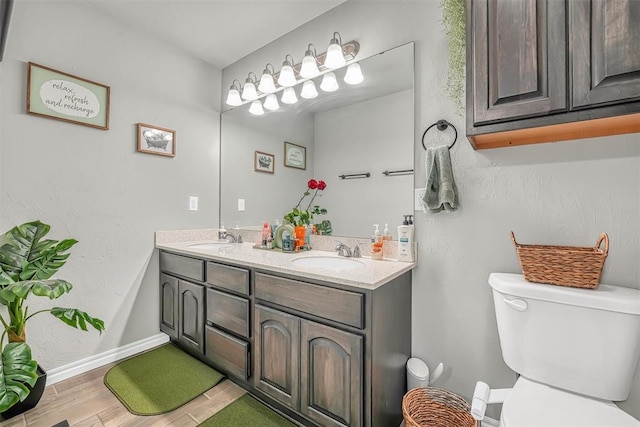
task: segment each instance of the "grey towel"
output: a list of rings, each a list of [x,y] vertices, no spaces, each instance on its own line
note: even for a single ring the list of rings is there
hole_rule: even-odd
[[[459,206],[458,193],[453,174],[450,156],[448,147],[444,145],[438,147],[428,148],[426,152],[426,176],[427,180],[426,189],[423,200],[428,209],[432,212],[439,212],[443,210],[451,211],[456,209]]]

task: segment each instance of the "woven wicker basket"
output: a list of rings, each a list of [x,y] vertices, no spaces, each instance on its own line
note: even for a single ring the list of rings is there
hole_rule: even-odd
[[[598,287],[602,271],[609,247],[609,240],[606,233],[601,233],[594,248],[586,247],[552,246],[540,245],[523,245],[516,242],[513,230],[511,236],[517,252],[524,276],[527,281],[565,286],[594,289]],[[604,249],[599,248],[604,241]]]
[[[463,398],[449,391],[432,387],[412,389],[403,396],[402,407],[405,427],[477,427],[477,423],[470,413],[470,406]]]

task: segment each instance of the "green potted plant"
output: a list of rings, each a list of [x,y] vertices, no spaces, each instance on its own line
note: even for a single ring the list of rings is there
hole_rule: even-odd
[[[44,238],[50,230],[50,226],[39,221],[34,221],[17,226],[6,232],[0,243],[0,304],[6,307],[6,313],[0,314],[0,320],[3,330],[0,340],[0,375],[0,396],[0,410],[6,418],[30,409],[38,403],[46,382],[46,375],[43,370],[39,376],[37,362],[32,359],[31,351],[26,342],[26,323],[37,314],[48,312],[68,325],[86,331],[89,324],[101,333],[104,329],[103,321],[75,308],[54,307],[29,313],[28,296],[47,297],[52,301],[71,291],[73,285],[63,279],[50,279],[66,262],[70,254],[69,249],[78,242],[74,239],[54,240]],[[24,402],[28,398],[26,407],[16,410],[17,402]],[[3,345],[6,336],[9,344]]]
[[[310,179],[307,184],[307,188],[295,207],[291,210],[285,213],[284,220],[294,226],[294,231],[297,242],[304,242],[306,231],[306,226],[311,224],[314,215],[323,215],[327,213],[326,209],[322,208],[318,205],[313,205],[315,198],[320,195],[317,192],[322,191],[326,188],[326,183],[322,180]],[[329,220],[325,220],[317,224],[315,224],[317,233],[331,234],[331,224]],[[304,199],[311,194],[311,190],[315,190],[305,210],[300,208]]]

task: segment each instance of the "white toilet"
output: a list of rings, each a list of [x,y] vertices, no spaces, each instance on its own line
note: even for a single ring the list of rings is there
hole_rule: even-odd
[[[583,289],[531,283],[526,281],[522,275],[514,274],[492,273],[489,278],[493,293],[498,329],[503,357],[506,364],[520,376],[513,388],[502,392],[503,402],[500,427],[582,426],[614,427],[625,426],[640,426],[640,422],[616,406],[613,402],[627,399],[640,354],[640,290],[601,284],[597,289]]]

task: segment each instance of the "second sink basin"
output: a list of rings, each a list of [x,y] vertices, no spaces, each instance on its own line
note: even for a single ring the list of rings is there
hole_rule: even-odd
[[[217,240],[219,241],[199,243],[188,245],[189,248],[194,249],[219,249],[224,248],[233,247],[233,244],[226,240]]]
[[[318,256],[311,256],[309,257],[298,257],[290,261],[297,266],[315,268],[327,270],[338,271],[353,270],[365,267],[365,263],[356,259],[340,257]]]

